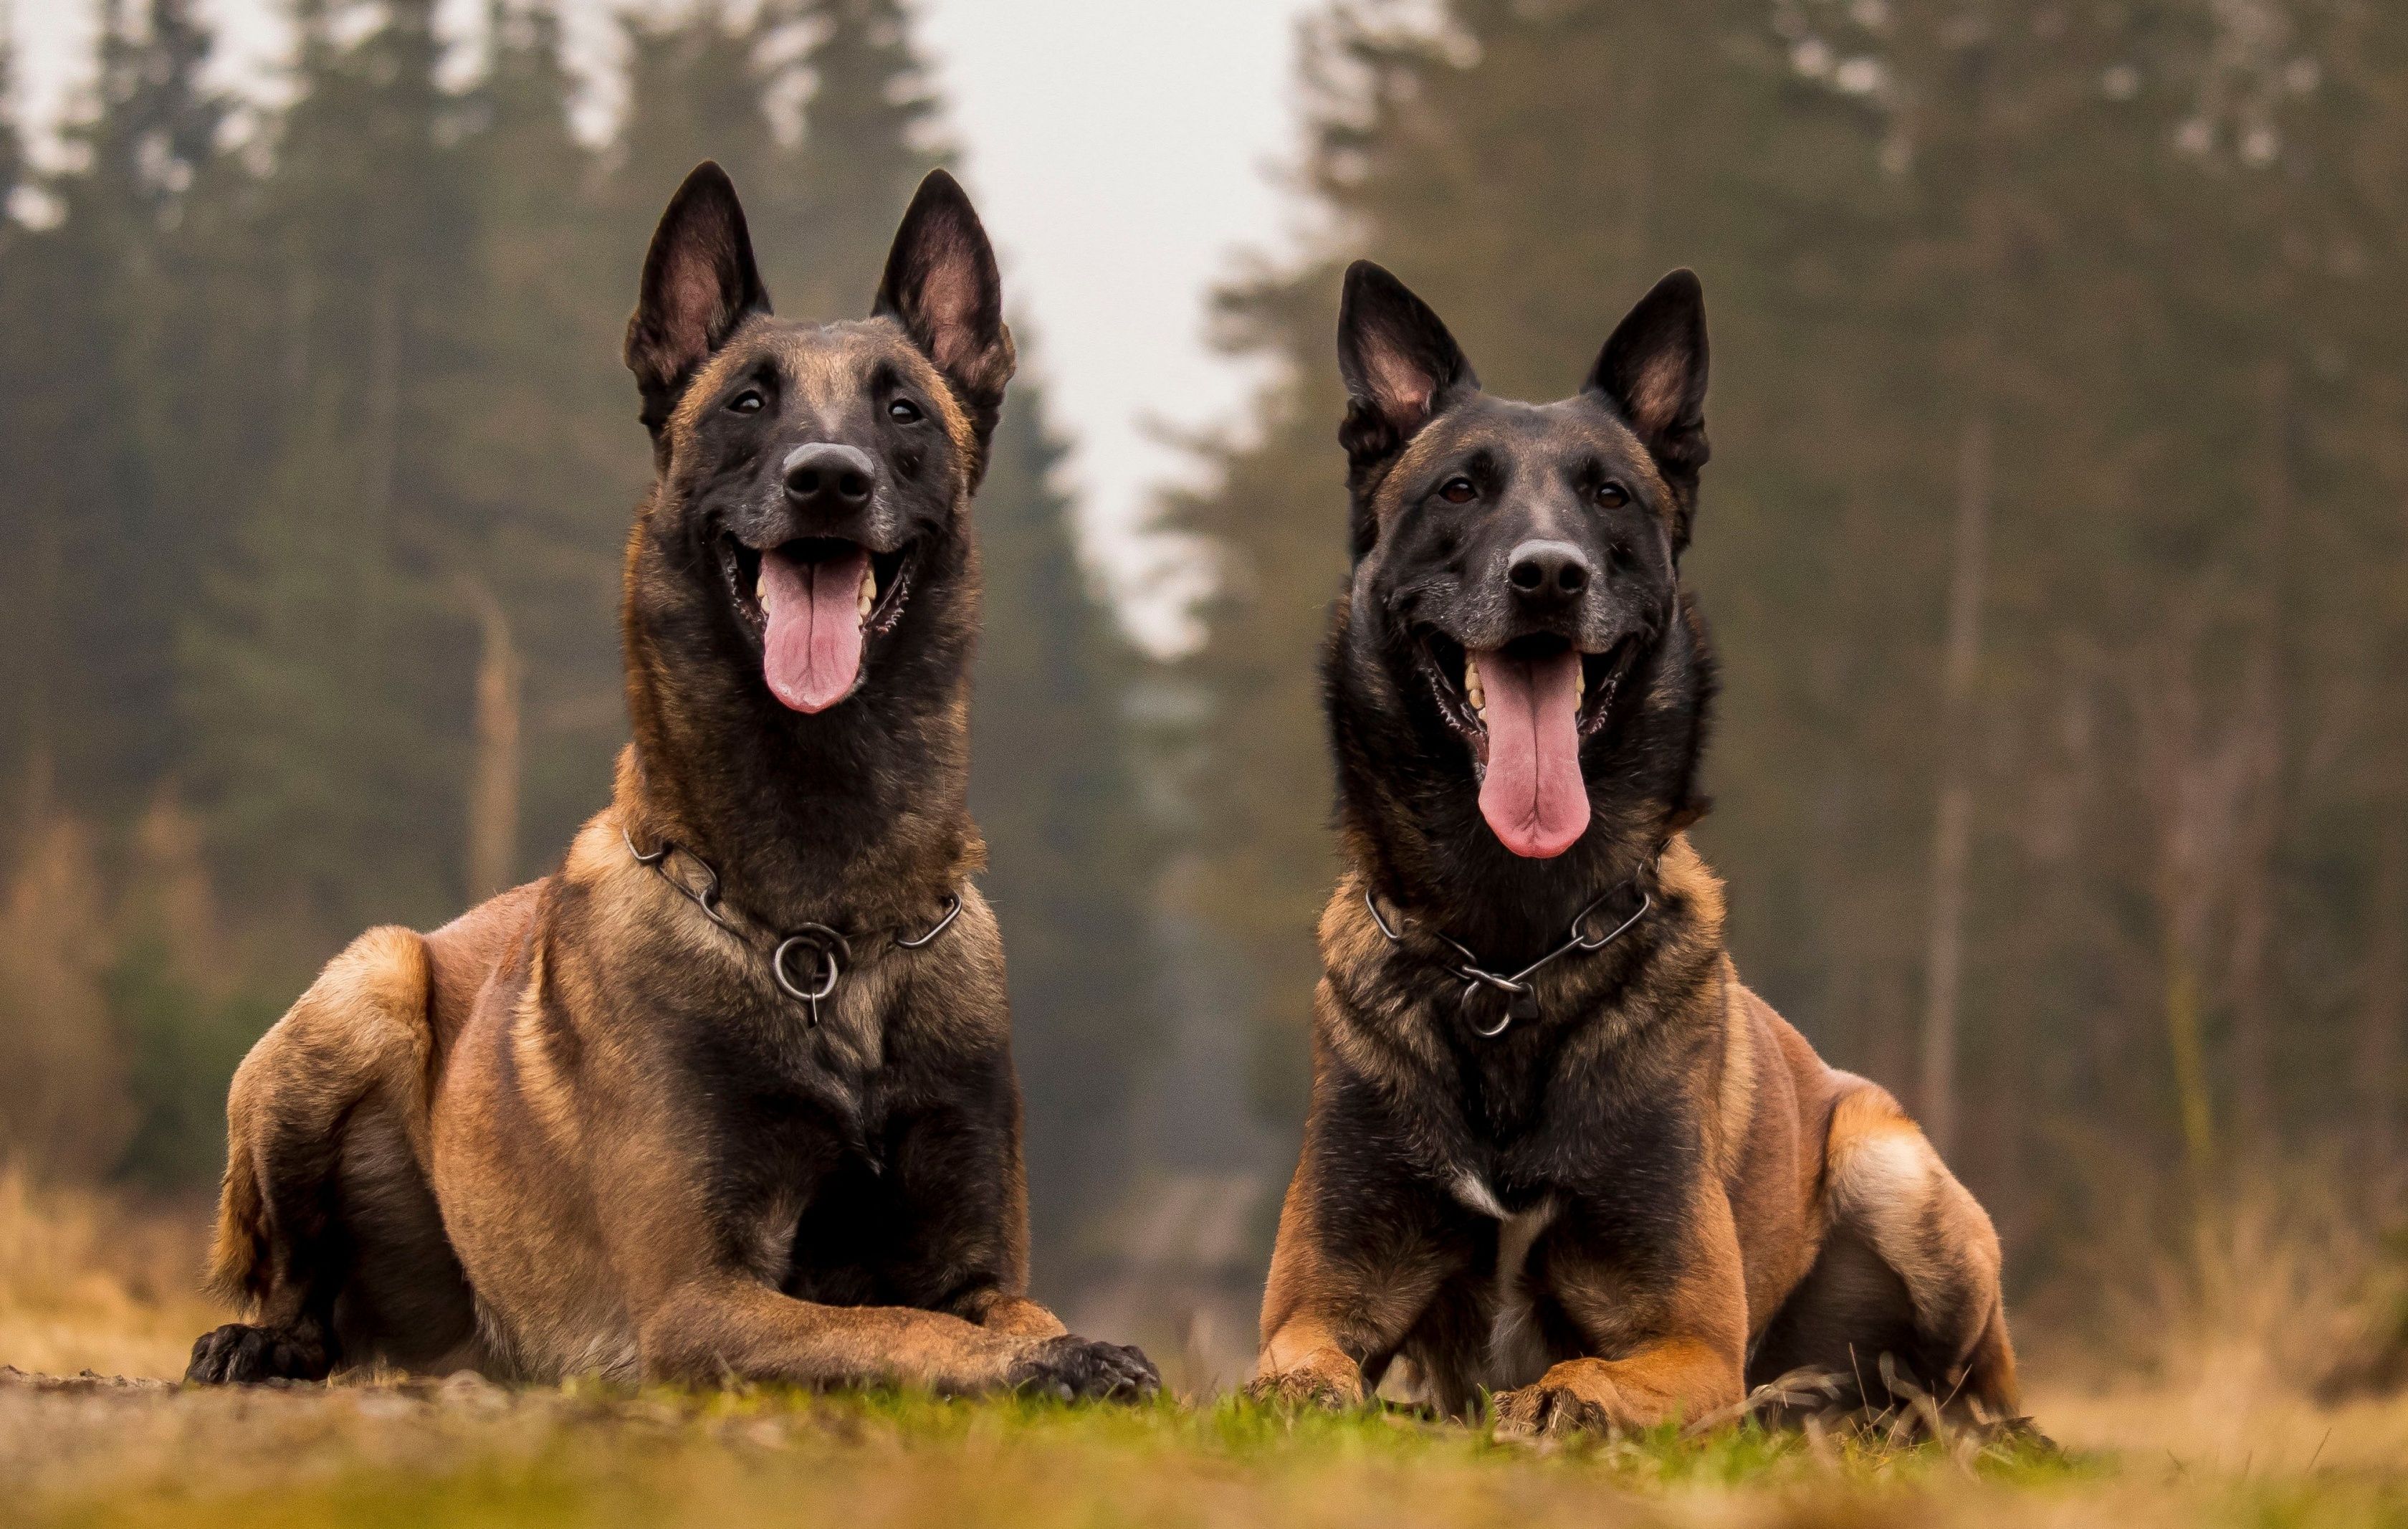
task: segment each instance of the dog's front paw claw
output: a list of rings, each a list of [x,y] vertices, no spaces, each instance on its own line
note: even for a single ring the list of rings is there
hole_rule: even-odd
[[[1060,1400],[1102,1399],[1137,1402],[1152,1398],[1160,1389],[1160,1375],[1150,1360],[1135,1347],[1092,1341],[1067,1334],[1042,1341],[1016,1366],[1007,1383],[1014,1392],[1051,1396]]]
[[[251,1384],[281,1379],[312,1381],[323,1379],[332,1368],[323,1344],[306,1333],[238,1323],[223,1325],[201,1336],[194,1344],[185,1380],[193,1384]]]
[[[1360,1383],[1349,1384],[1346,1379],[1308,1367],[1257,1378],[1245,1388],[1248,1398],[1258,1403],[1289,1409],[1316,1407],[1336,1411],[1359,1406],[1363,1400]]]
[[[1491,1401],[1495,1435],[1506,1438],[1524,1438],[1582,1431],[1610,1435],[1615,1424],[1607,1410],[1568,1387],[1542,1381],[1495,1394]]]

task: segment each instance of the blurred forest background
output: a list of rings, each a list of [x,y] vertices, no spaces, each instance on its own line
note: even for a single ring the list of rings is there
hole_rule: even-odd
[[[1312,658],[1345,560],[1331,327],[1343,261],[1377,257],[1435,303],[1494,390],[1549,398],[1570,390],[1623,309],[1672,265],[1702,272],[1714,335],[1713,463],[1688,569],[1725,664],[1703,847],[1730,882],[1741,970],[1832,1059],[1899,1091],[1997,1216],[2030,1323],[2089,1340],[2137,1302],[2230,1325],[2243,1269],[2269,1323],[2387,1321],[2380,1235],[2401,1223],[2408,1086],[2408,9],[2383,0],[1334,0],[1300,35],[1302,245],[1254,255],[1209,305],[1227,349],[1270,365],[1252,418],[1197,448],[1202,486],[1165,490],[1160,523],[1217,570],[1202,645],[1168,658],[1131,647],[1079,560],[1033,332],[978,511],[989,577],[973,782],[1010,951],[1042,1292],[1094,1329],[1185,1347],[1207,1372],[1240,1366],[1304,1097],[1312,922],[1335,871]],[[231,1067],[324,958],[366,922],[431,923],[549,864],[606,792],[618,741],[617,553],[649,462],[617,349],[646,236],[677,179],[707,154],[734,173],[781,312],[857,314],[909,190],[952,144],[898,0],[710,0],[631,14],[627,108],[605,145],[579,137],[548,0],[493,0],[492,44],[471,84],[447,86],[428,0],[303,1],[288,105],[269,114],[202,86],[211,39],[185,0],[115,0],[67,169],[38,172],[0,122],[0,1147],[35,1178],[174,1202],[214,1180]]]

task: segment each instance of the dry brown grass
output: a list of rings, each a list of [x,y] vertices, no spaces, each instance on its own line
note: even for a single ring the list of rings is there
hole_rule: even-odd
[[[2130,1193],[2131,1215],[2096,1240],[2086,1279],[2052,1294],[2057,1331],[2040,1333],[2030,1370],[2042,1379],[2030,1405],[2052,1435],[2072,1445],[2223,1473],[2396,1470],[2408,1461],[2408,1399],[2375,1396],[2328,1406],[2317,1400],[2326,1379],[2368,1340],[2372,1313],[2387,1308],[2397,1274],[2367,1183],[2332,1162],[2306,1162],[2256,1170],[2236,1185],[2177,1212]],[[2159,1228],[2186,1221],[2190,1229],[2170,1249]]]
[[[180,1378],[194,1336],[225,1318],[197,1290],[206,1235],[204,1212],[144,1209],[99,1190],[42,1186],[18,1165],[0,1167],[0,1362],[31,1371],[71,1374],[87,1368],[108,1375]]]

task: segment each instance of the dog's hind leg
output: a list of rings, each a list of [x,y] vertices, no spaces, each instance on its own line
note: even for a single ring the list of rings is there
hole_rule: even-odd
[[[386,1358],[425,1364],[470,1341],[473,1320],[467,1288],[441,1231],[426,1170],[426,1107],[435,1056],[430,961],[425,941],[412,930],[371,930],[340,954],[245,1059],[230,1092],[228,1153],[212,1266],[212,1284],[250,1319],[206,1334],[195,1345],[187,1378],[207,1383],[322,1378],[337,1366]]]
[[[1922,1132],[1883,1089],[1852,1078],[1834,1109],[1826,1137],[1825,1206],[1828,1230],[1813,1266],[1769,1323],[1749,1363],[1749,1384],[1763,1384],[1797,1369],[1820,1369],[1838,1378],[1846,1395],[1877,1410],[1908,1401],[1889,1385],[1888,1372],[1924,1392],[1949,1412],[1996,1421],[2014,1415],[2019,1405],[2015,1368],[2003,1309],[1999,1241],[1986,1213],[1947,1169]]]

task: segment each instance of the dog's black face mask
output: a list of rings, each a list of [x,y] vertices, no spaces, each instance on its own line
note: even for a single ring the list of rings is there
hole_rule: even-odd
[[[738,202],[724,174],[708,164],[695,171],[673,199],[652,241],[625,351],[639,385],[661,478],[653,533],[676,554],[660,561],[688,575],[659,624],[754,667],[768,695],[790,712],[811,715],[843,704],[866,685],[886,639],[905,624],[915,588],[956,572],[968,547],[956,523],[975,484],[1012,361],[994,254],[960,187],[940,171],[927,179],[900,226],[870,320],[824,324],[781,322],[770,315]]]
[[[1488,397],[1438,316],[1384,269],[1360,262],[1348,274],[1340,325],[1340,358],[1351,402],[1341,439],[1350,454],[1354,570],[1347,635],[1424,739],[1447,743],[1432,749],[1502,847],[1524,858],[1555,858],[1583,841],[1622,733],[1632,729],[1668,636],[1684,624],[1677,577],[1706,450],[1701,417],[1708,363],[1700,288],[1685,270],[1666,278],[1623,320],[1578,395],[1542,406]]]

